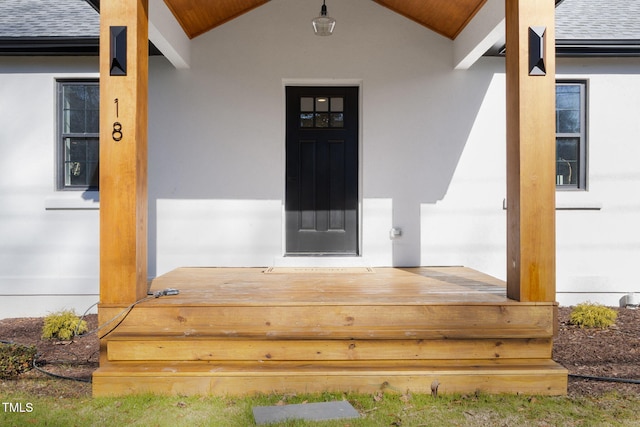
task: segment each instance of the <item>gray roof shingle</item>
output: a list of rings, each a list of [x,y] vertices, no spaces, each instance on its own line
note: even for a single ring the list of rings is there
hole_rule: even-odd
[[[0,38],[99,38],[99,13],[85,0],[0,0]],[[564,0],[556,7],[556,39],[561,40],[640,40],[640,0]]]
[[[71,38],[99,38],[99,14],[84,0],[0,0],[0,38],[52,38],[60,37]]]
[[[556,40],[640,40],[640,0],[565,0],[556,7]]]

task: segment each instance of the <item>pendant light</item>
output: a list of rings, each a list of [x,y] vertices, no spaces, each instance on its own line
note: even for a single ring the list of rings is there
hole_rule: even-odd
[[[336,21],[332,18],[327,16],[327,8],[324,0],[321,8],[321,12],[319,16],[313,19],[312,22],[315,34],[319,36],[328,36],[332,34],[335,26]]]

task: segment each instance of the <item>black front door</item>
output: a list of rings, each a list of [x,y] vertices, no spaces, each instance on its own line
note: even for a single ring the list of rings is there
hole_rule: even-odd
[[[286,254],[291,255],[358,255],[358,87],[286,87],[286,94]]]

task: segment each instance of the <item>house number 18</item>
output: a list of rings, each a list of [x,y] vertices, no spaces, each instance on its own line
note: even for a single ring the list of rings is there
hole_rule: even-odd
[[[112,137],[114,141],[118,142],[122,140],[123,136],[122,130],[122,126],[120,122],[116,121],[113,125]],[[119,118],[118,103],[119,102],[118,98],[115,98],[114,102],[116,105],[116,118]]]

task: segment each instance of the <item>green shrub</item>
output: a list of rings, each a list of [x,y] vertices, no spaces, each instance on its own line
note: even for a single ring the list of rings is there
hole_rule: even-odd
[[[0,379],[11,379],[16,377],[22,373],[28,371],[32,368],[34,359],[37,351],[36,347],[17,344],[8,344],[0,343]]]
[[[570,314],[570,323],[581,327],[594,328],[600,328],[604,329],[613,325],[617,318],[617,312],[613,309],[596,303],[586,302],[577,305]]]
[[[43,329],[42,338],[49,339],[70,340],[77,334],[81,334],[87,331],[87,326],[85,321],[80,319],[73,310],[65,310],[45,316]]]

